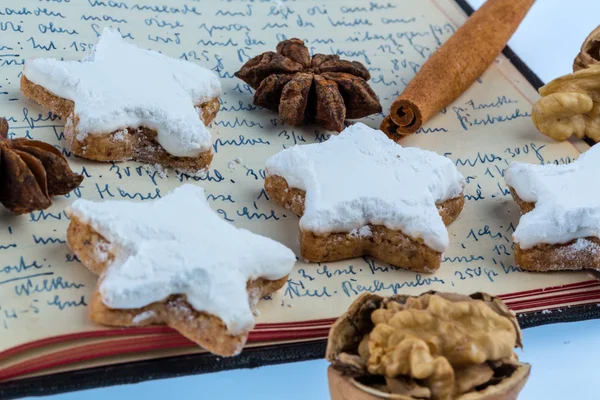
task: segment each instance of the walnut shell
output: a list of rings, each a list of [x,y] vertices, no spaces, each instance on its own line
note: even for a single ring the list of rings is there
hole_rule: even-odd
[[[480,292],[467,296],[449,293],[428,292],[418,296],[397,295],[386,298],[372,294],[364,294],[351,305],[348,311],[335,322],[330,331],[326,357],[332,363],[329,374],[332,399],[449,399],[474,400],[515,398],[527,380],[530,368],[528,364],[519,363],[512,349],[522,345],[521,333],[515,314],[499,299]],[[455,351],[462,346],[467,350]],[[435,313],[440,310],[444,310],[444,314]]]
[[[600,64],[592,64],[587,68],[555,79],[538,90],[543,97],[533,106],[532,119],[537,129],[542,133],[556,140],[565,140],[574,135],[579,138],[586,136],[595,141],[600,141]]]
[[[399,400],[414,400],[416,398],[407,396],[387,393],[382,392],[360,383],[348,376],[344,376],[341,372],[330,366],[328,370],[329,391],[332,400],[380,400],[384,399]],[[531,366],[525,363],[519,363],[517,368],[509,378],[504,380],[497,384],[488,387],[482,391],[463,395],[455,400],[516,400],[520,392],[524,386],[530,374]]]
[[[574,72],[587,68],[591,65],[595,65],[600,63],[600,25],[596,29],[591,32],[582,45],[580,53],[576,57],[574,61],[573,68]]]

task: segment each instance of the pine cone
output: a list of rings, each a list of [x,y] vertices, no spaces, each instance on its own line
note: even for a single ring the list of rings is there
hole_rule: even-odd
[[[370,74],[363,64],[340,59],[337,55],[315,54],[311,59],[308,49],[300,39],[289,39],[279,43],[276,48],[277,52],[266,52],[255,57],[245,63],[235,76],[243,80],[256,90],[254,97],[254,104],[278,112],[283,123],[294,125],[300,124],[306,119],[314,121],[327,129],[339,132],[344,129],[344,120],[360,118],[383,111],[378,99],[366,81],[370,79]]]
[[[83,179],[82,175],[75,174],[70,168],[66,159],[56,148],[49,144],[44,142],[22,138],[12,140],[8,139],[8,122],[2,117],[0,123],[0,202],[7,208],[15,214],[22,214],[37,210],[47,209],[51,204],[50,197],[57,195],[63,195],[68,193],[79,186]]]

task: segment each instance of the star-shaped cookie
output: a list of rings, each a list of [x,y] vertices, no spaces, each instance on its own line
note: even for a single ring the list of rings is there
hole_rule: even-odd
[[[523,214],[513,235],[516,263],[524,269],[538,271],[593,268],[600,270],[600,187],[596,184],[600,163],[600,146],[595,145],[569,165],[537,165],[514,162],[506,172],[505,178],[513,196]]]
[[[62,61],[54,59],[31,59],[26,62],[21,80],[21,88],[24,94],[66,119],[65,135],[73,152],[79,156],[100,161],[118,161],[130,159],[181,169],[196,170],[207,167],[212,158],[210,133],[206,127],[218,112],[221,88],[218,78],[213,72],[194,63],[171,58],[156,52],[142,49],[126,42],[118,31],[105,29],[91,53],[80,61]]]
[[[229,356],[240,352],[254,323],[253,310],[259,299],[274,292],[283,286],[296,260],[294,253],[283,245],[272,240],[235,227],[224,221],[210,209],[203,188],[191,185],[183,185],[161,199],[145,203],[122,201],[93,202],[86,200],[77,200],[68,210],[71,221],[67,234],[67,243],[84,265],[101,278],[90,305],[90,317],[98,323],[116,326],[139,326],[153,324],[167,324],[213,353]]]
[[[431,272],[439,268],[442,253],[447,249],[449,242],[446,226],[458,216],[464,203],[463,193],[464,179],[451,160],[432,152],[414,148],[404,148],[391,140],[381,131],[372,129],[361,123],[357,123],[323,143],[296,146],[282,151],[266,161],[267,175],[265,188],[272,200],[300,215],[301,249],[302,256],[311,261],[327,262],[369,254],[393,265],[418,271]]]

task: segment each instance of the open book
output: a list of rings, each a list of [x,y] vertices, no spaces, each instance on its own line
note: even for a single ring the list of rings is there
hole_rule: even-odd
[[[503,55],[461,98],[400,144],[433,150],[452,159],[467,179],[465,208],[456,222],[449,226],[450,246],[439,271],[429,276],[391,267],[368,258],[325,264],[298,262],[284,289],[259,303],[256,329],[251,333],[247,349],[240,357],[225,360],[207,356],[201,349],[165,326],[119,329],[96,325],[87,319],[87,305],[97,280],[69,250],[64,241],[68,220],[63,210],[76,198],[153,200],[186,181],[206,188],[212,208],[233,224],[280,241],[298,253],[298,218],[271,202],[264,191],[264,159],[286,147],[327,140],[329,133],[313,125],[297,127],[281,125],[275,113],[252,106],[253,90],[232,75],[252,56],[273,49],[282,38],[301,37],[312,52],[331,53],[366,64],[372,74],[371,84],[386,111],[426,59],[468,18],[466,12],[453,0],[423,0],[318,2],[306,1],[170,1],[167,6],[152,0],[110,0],[48,1],[27,0],[0,6],[0,115],[9,119],[11,136],[36,138],[52,143],[67,155],[73,170],[86,175],[82,186],[67,196],[54,198],[51,209],[17,217],[0,210],[0,383],[0,394],[61,389],[61,384],[83,386],[180,373],[246,366],[321,356],[330,324],[363,292],[417,294],[430,290],[466,293],[482,291],[501,296],[520,315],[523,326],[596,316],[600,285],[590,272],[525,273],[514,265],[511,235],[520,217],[503,178],[507,165],[516,160],[532,163],[569,163],[589,147],[583,141],[555,142],[537,132],[530,119],[531,106],[537,100],[535,77]],[[193,177],[166,171],[168,175],[134,162],[101,164],[70,156],[63,137],[64,122],[21,96],[18,84],[24,60],[33,57],[79,59],[89,51],[106,25],[119,29],[123,36],[141,46],[207,66],[219,74],[223,87],[221,110],[212,126],[215,158],[207,173]],[[370,127],[379,127],[382,114],[363,119]],[[40,384],[40,377],[58,373]]]

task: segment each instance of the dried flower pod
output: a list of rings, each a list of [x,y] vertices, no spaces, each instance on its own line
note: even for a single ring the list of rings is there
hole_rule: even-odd
[[[340,59],[337,55],[315,54],[311,59],[308,48],[301,39],[288,39],[279,43],[276,48],[276,52],[266,52],[255,57],[245,63],[235,75],[256,89],[253,104],[278,112],[283,123],[294,125],[300,124],[306,119],[317,123],[329,130],[340,132],[344,129],[345,118],[357,119],[383,111],[376,95],[367,83],[370,78],[368,70],[360,63]]]
[[[12,140],[8,139],[8,122],[2,117],[0,123],[0,203],[15,214],[21,214],[48,208],[51,204],[50,197],[57,195],[63,195],[68,193],[79,186],[84,177],[72,172],[65,157],[56,148],[45,142],[21,138]]]
[[[576,57],[574,61],[573,68],[574,72],[587,68],[591,65],[595,65],[600,63],[600,26],[598,26],[585,40],[581,48],[580,53]]]
[[[365,400],[383,399],[484,400],[515,399],[528,378],[530,366],[519,362],[513,348],[521,345],[521,334],[516,317],[498,298],[479,293],[468,296],[445,293],[429,292],[417,297],[399,295],[386,298],[371,294],[366,294],[358,298],[344,315],[335,322],[330,331],[326,357],[332,364],[328,370],[332,400],[352,399]]]
[[[533,106],[532,118],[535,125],[540,132],[557,140],[565,140],[574,135],[579,138],[586,136],[595,141],[600,141],[600,64],[594,64],[585,69],[580,70],[574,73],[555,79],[538,90],[543,97]]]

